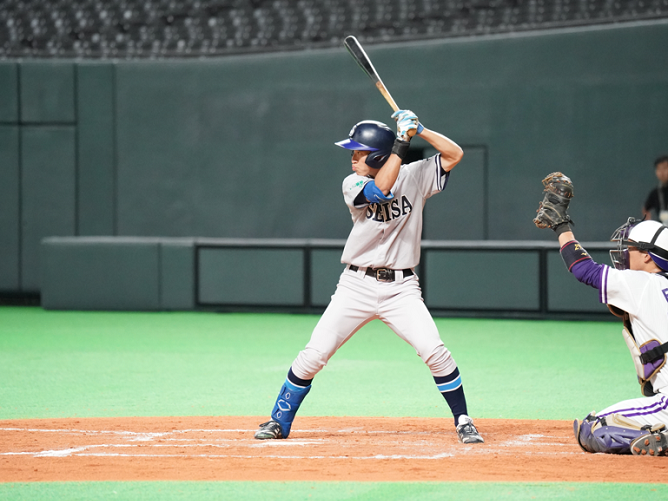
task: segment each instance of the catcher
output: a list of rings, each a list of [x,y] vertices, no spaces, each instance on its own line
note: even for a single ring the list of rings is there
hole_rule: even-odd
[[[666,354],[668,350],[668,228],[657,221],[639,221],[631,218],[614,232],[610,240],[618,245],[610,254],[614,268],[594,262],[587,252],[575,238],[571,227],[572,221],[568,213],[569,202],[573,196],[573,183],[559,171],[544,178],[545,193],[534,220],[537,227],[553,229],[559,239],[561,255],[569,271],[581,282],[599,290],[599,301],[607,304],[611,312],[623,319],[623,336],[631,353],[644,397],[622,401],[596,413],[592,412],[582,421],[574,420],[574,434],[581,448],[586,452],[661,456],[668,452],[668,369],[666,365]]]

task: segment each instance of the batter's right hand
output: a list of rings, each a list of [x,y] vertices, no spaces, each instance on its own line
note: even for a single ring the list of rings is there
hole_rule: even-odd
[[[397,136],[404,141],[410,141],[410,138],[417,133],[419,124],[418,118],[416,114],[409,110],[399,110],[392,114],[392,116],[397,122]]]

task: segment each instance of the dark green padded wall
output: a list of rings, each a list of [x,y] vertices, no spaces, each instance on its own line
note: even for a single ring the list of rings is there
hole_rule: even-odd
[[[40,287],[39,245],[42,238],[49,236],[68,236],[76,234],[75,207],[75,131],[73,126],[23,126],[21,136],[21,270],[21,287],[23,291],[38,292]]]
[[[237,248],[199,248],[198,253],[198,279],[197,298],[201,305],[256,305],[291,306],[302,305],[304,301],[304,269],[303,252],[298,249],[259,249]]]
[[[440,193],[432,197],[425,205],[423,227],[423,238],[429,240],[482,240],[487,238],[488,230],[486,171],[486,148],[475,145],[467,147],[463,146],[466,151],[464,158],[451,172],[445,189]],[[428,148],[425,152],[425,156],[429,156],[436,151]]]
[[[537,239],[550,238],[530,224],[540,197],[540,179],[549,172],[561,169],[574,179],[576,188],[572,211],[579,234],[593,240],[606,240],[612,231],[630,215],[639,213],[641,203],[654,183],[652,160],[666,148],[668,100],[668,69],[662,47],[668,46],[668,24],[650,26],[622,26],[611,29],[544,33],[503,38],[473,39],[380,49],[371,53],[377,68],[391,68],[394,61],[402,61],[402,74],[384,78],[401,104],[406,102],[404,95],[412,95],[408,102],[428,125],[433,125],[461,143],[487,144],[489,153],[489,239]],[[459,216],[468,218],[466,207],[462,207]]]
[[[191,310],[195,308],[194,239],[166,239],[131,237],[46,237],[41,244],[41,305],[47,309],[127,310]]]
[[[19,196],[20,162],[19,147],[18,108],[18,65],[14,63],[5,63],[0,65],[0,257],[0,291],[17,291],[20,285],[19,264],[20,239],[19,210],[20,201]]]
[[[428,279],[423,286],[426,304],[431,308],[442,309],[472,309],[539,311],[538,253],[529,251],[443,250],[445,251],[430,250],[426,262],[426,275]]]
[[[15,63],[4,63],[0,65],[0,123],[17,123],[19,114],[18,87],[18,65]]]
[[[41,242],[41,305],[48,309],[140,310],[192,310],[202,306],[207,309],[270,308],[290,307],[290,311],[310,311],[328,306],[343,268],[340,259],[342,240],[261,240],[263,247],[254,247],[258,241],[248,242],[232,239],[161,238],[151,237],[47,237]],[[468,310],[470,315],[488,314],[534,318],[558,315],[612,319],[605,305],[600,304],[598,291],[581,284],[566,270],[555,241],[551,245],[509,242],[448,244],[426,243],[423,250],[423,264],[416,269],[427,304],[435,314],[462,313]],[[585,243],[594,259],[603,263],[608,261],[608,243]]]
[[[368,116],[389,117],[391,110],[377,99],[368,99],[370,85],[360,78],[359,69],[337,51],[246,57],[230,57],[215,61],[194,61],[117,64],[118,171],[118,232],[123,234],[223,236],[246,237],[344,237],[350,226],[350,216],[342,203],[341,181],[350,171],[350,154],[332,143],[346,137],[353,123]],[[145,203],[146,192],[152,194],[150,206]]]
[[[20,189],[19,150],[19,128],[15,125],[0,125],[0,262],[0,291],[16,291],[20,289],[20,201],[19,197]]]
[[[345,266],[340,262],[343,246],[341,248],[331,249],[314,249],[311,253],[311,306],[325,307],[329,304],[331,297],[334,293],[340,276]]]
[[[78,181],[77,186],[78,208],[77,218],[79,235],[113,235],[115,231],[115,171],[114,66],[110,63],[86,63],[77,65],[77,127]]]
[[[162,309],[171,310],[190,310],[195,308],[195,262],[194,239],[162,239],[160,247],[160,305]]]
[[[112,235],[210,237],[346,238],[352,222],[341,197],[341,180],[350,172],[349,153],[333,145],[360,119],[373,118],[390,122],[390,108],[343,48],[326,50],[181,61],[5,61],[0,64],[0,123],[3,146],[3,190],[17,193],[2,197],[0,227],[7,259],[0,274],[0,286],[38,290],[37,242],[46,235]],[[648,191],[654,186],[652,159],[668,150],[668,68],[662,48],[668,46],[668,23],[653,23],[498,37],[475,38],[366,47],[397,102],[416,111],[425,125],[443,132],[467,148],[464,161],[455,169],[447,192],[428,201],[425,220],[426,239],[549,239],[553,235],[536,229],[531,222],[541,195],[540,179],[553,170],[562,170],[574,179],[576,188],[571,211],[580,239],[603,240],[630,215],[637,215]],[[427,146],[417,137],[415,147]]]
[[[75,90],[74,86],[75,74],[75,65],[71,62],[37,60],[22,62],[20,68],[20,111],[21,121],[25,123],[46,123],[73,124],[75,120]]]
[[[507,36],[368,47],[368,52],[400,106],[414,108],[426,126],[444,132],[462,145],[474,145],[472,156],[488,151],[487,179],[459,187],[454,174],[452,189],[463,200],[448,211],[449,228],[442,238],[462,239],[476,226],[486,226],[488,239],[549,239],[531,224],[541,193],[540,179],[553,170],[563,170],[575,180],[577,194],[571,210],[579,233],[591,240],[605,240],[627,215],[638,214],[641,203],[654,184],[652,159],[667,148],[668,126],[668,67],[661,47],[668,46],[668,24]],[[118,232],[122,234],[227,236],[236,237],[346,237],[351,223],[340,193],[340,181],[351,171],[347,153],[333,146],[359,119],[372,118],[388,121],[391,110],[343,48],[329,50],[179,62],[119,62],[117,70],[118,182]],[[481,186],[488,184],[487,214],[480,215]],[[435,198],[431,203],[445,203],[445,198]]]
[[[40,292],[40,273],[39,244],[42,238],[51,235],[76,235],[76,201],[75,188],[76,184],[75,109],[75,63],[65,61],[34,61],[22,61],[18,67],[19,87],[19,153],[20,187],[18,191],[20,208],[19,222],[20,226],[20,289],[26,292]]]
[[[92,237],[77,241],[59,237],[45,238],[40,252],[43,260],[42,281],[42,307],[49,309],[72,309],[74,304],[76,309],[93,310],[97,309],[112,310],[160,310],[160,242],[129,238],[109,239],[106,243],[102,237]]]

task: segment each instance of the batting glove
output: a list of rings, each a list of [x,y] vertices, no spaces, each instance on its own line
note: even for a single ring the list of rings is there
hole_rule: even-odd
[[[397,122],[397,133],[403,140],[408,141],[415,133],[420,134],[425,128],[419,123],[417,115],[410,110],[399,110],[392,114],[392,116]],[[414,131],[411,133],[408,131]]]
[[[397,122],[397,136],[404,141],[410,141],[410,138],[416,133],[418,120],[416,115],[411,110],[397,110],[392,116]]]

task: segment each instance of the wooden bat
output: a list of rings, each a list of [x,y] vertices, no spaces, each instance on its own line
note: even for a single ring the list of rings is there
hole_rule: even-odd
[[[347,36],[344,40],[344,45],[354,59],[362,69],[371,79],[377,88],[395,112],[400,109],[399,108],[381,79],[368,56],[357,39],[353,36]]]
[[[390,105],[394,111],[398,111],[399,108],[385,85],[382,81],[379,75],[368,56],[357,39],[353,36],[347,36],[344,40],[344,45],[347,49],[353,58],[374,83],[376,87]],[[416,131],[415,129],[409,131],[409,135],[411,136],[415,135]]]

